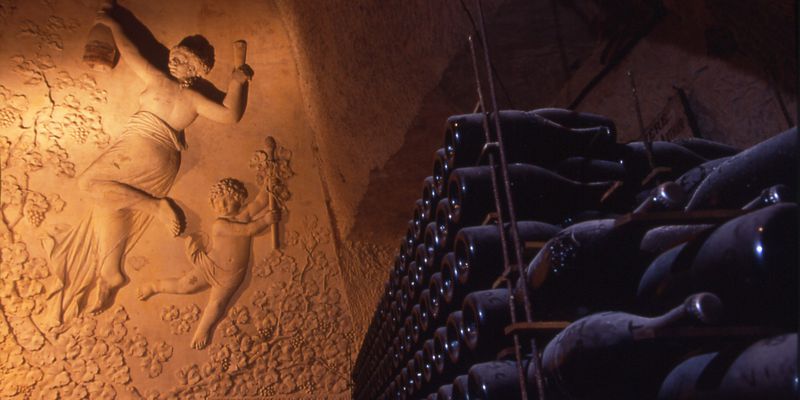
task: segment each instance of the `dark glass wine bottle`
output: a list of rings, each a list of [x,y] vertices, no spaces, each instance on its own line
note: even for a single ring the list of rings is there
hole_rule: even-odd
[[[392,364],[395,368],[399,368],[403,361],[405,357],[406,351],[405,344],[403,338],[405,335],[405,328],[401,327],[398,331],[397,335],[393,338],[392,343],[390,350],[392,355]]]
[[[784,202],[796,202],[796,193],[792,192],[788,186],[782,184],[778,184],[765,189],[754,199],[741,208],[750,211],[766,207],[772,205]]]
[[[681,138],[672,140],[672,143],[680,145],[709,160],[717,159],[732,156],[738,154],[742,150],[735,147],[722,143],[705,139],[692,137],[694,138]]]
[[[442,249],[446,249],[450,247],[456,231],[450,229],[452,225],[452,220],[453,216],[448,198],[442,198],[437,205],[433,221],[435,221],[437,238],[436,239],[437,248],[440,253]]]
[[[437,328],[434,332],[432,353],[433,364],[438,374],[442,374],[446,371],[446,367],[450,362],[447,356],[447,349],[449,345],[447,338],[447,328],[444,326]]]
[[[434,186],[437,196],[442,197],[446,191],[446,185],[450,170],[449,167],[446,153],[443,147],[434,151],[433,172],[432,176],[434,181]]]
[[[462,309],[463,342],[475,360],[492,360],[500,350],[513,345],[512,341],[510,336],[505,335],[504,328],[511,324],[510,295],[508,289],[497,289],[476,291],[469,294],[464,298]]]
[[[401,338],[405,351],[406,356],[411,353],[416,343],[414,339],[415,337],[419,338],[418,333],[419,331],[418,326],[416,326],[412,315],[408,315],[404,320],[403,329],[404,327],[404,334]]]
[[[417,236],[417,232],[416,225],[414,219],[412,219],[407,222],[406,231],[403,237],[407,244],[407,248],[410,247],[415,247],[420,241]]]
[[[410,321],[409,325],[411,328],[413,346],[420,342],[423,334],[423,319],[427,319],[427,315],[422,315],[422,309],[420,304],[414,304],[411,310]],[[422,294],[427,293],[427,288]]]
[[[611,181],[624,181],[627,177],[625,169],[621,163],[614,161],[581,157],[569,157],[556,165],[553,171],[558,174],[564,177],[575,181],[582,182]]]
[[[453,400],[452,393],[452,384],[448,384],[440,386],[437,392],[437,399],[440,400]]]
[[[602,196],[613,186],[613,182],[582,183],[566,179],[546,169],[528,164],[509,164],[508,170],[517,220],[533,220],[551,223],[557,223],[578,210],[604,208],[617,208],[623,206],[618,203],[601,203]],[[459,228],[481,224],[487,213],[494,211],[495,207],[491,179],[493,171],[490,166],[460,168],[452,171],[448,188],[452,226],[447,231],[457,231]],[[625,207],[629,207],[628,199],[621,199]],[[506,216],[507,210],[502,210]]]
[[[639,278],[647,265],[647,261],[639,249],[639,242],[646,229],[640,226],[617,226],[614,219],[586,221],[569,226],[547,241],[525,270],[525,279],[532,290],[529,296],[531,303],[537,306],[532,310],[536,319],[547,320],[573,320],[594,311],[609,309],[629,310],[635,299]]]
[[[436,362],[435,367],[439,374],[450,379],[457,374],[465,373],[469,364],[458,358],[458,354],[461,349],[461,344],[458,331],[461,317],[461,311],[454,311],[448,316],[447,320],[450,326],[444,326],[436,330],[434,334],[434,351]],[[455,328],[456,332],[452,332]]]
[[[408,369],[404,366],[400,371],[398,375],[396,376],[395,381],[397,387],[397,391],[400,396],[400,399],[409,399],[409,380]]]
[[[714,225],[706,224],[695,224],[691,225],[667,225],[658,227],[648,230],[641,240],[639,248],[646,259],[653,259],[665,252],[679,245],[695,238],[714,227]]]
[[[412,357],[407,363],[404,369],[405,373],[404,377],[406,381],[406,393],[408,398],[412,398],[416,393],[418,384],[416,370],[417,370],[415,361]]]
[[[468,378],[468,386],[470,398],[488,400],[522,399],[516,360],[499,360],[475,364],[469,369]],[[526,384],[526,392],[530,398],[536,398],[536,390],[533,366],[530,362],[530,358],[526,358],[522,362]]]
[[[757,196],[765,188],[779,184],[787,185],[795,193],[797,189],[797,128],[795,127],[753,146],[730,158],[709,174],[698,187],[687,205],[686,209],[691,210],[720,208],[740,208]]]
[[[506,155],[508,162],[526,162],[546,167],[551,167],[565,158],[573,156],[583,156],[604,152],[605,148],[616,142],[616,135],[612,128],[605,126],[595,126],[572,129],[532,113],[513,110],[500,110],[499,115]],[[475,165],[486,142],[483,127],[483,114],[468,114],[448,118],[448,128],[445,135],[445,149],[450,163],[451,171],[461,167]]]
[[[633,213],[644,213],[648,212],[676,210],[684,206],[687,200],[687,195],[681,186],[673,182],[667,182],[657,186],[650,191],[648,195],[633,211]]]
[[[664,141],[653,141],[651,149],[652,160],[655,167],[666,167],[670,170],[659,175],[660,180],[674,180],[693,168],[708,160],[682,146]],[[616,160],[622,165],[626,172],[626,182],[642,182],[651,171],[650,164],[650,159],[647,154],[647,147],[645,142],[630,142],[617,148]]]
[[[421,293],[418,303],[412,310],[412,314],[416,308],[419,308],[414,317],[418,326],[420,327],[420,331],[423,337],[422,341],[427,338],[426,335],[431,327],[430,304],[431,303],[430,296],[430,289],[424,289]]]
[[[415,255],[414,269],[409,268],[409,279],[416,292],[420,292],[422,288],[427,286],[429,276],[432,272],[433,266],[433,261],[431,255],[425,243],[418,245]],[[435,230],[431,222],[426,230]]]
[[[601,115],[559,108],[542,108],[529,111],[529,113],[535,114],[550,121],[568,128],[585,128],[604,127],[608,128],[611,133],[615,136],[617,131],[615,123],[609,118]]]
[[[684,399],[724,399],[757,400],[765,399],[778,400],[792,400],[800,398],[800,385],[798,381],[798,360],[797,333],[781,335],[757,341],[744,348],[740,346],[732,346],[717,352],[696,355],[682,362],[671,371],[662,384],[657,397],[661,400]]]
[[[436,272],[431,277],[428,289],[429,293],[427,306],[428,316],[430,323],[438,326],[444,318],[441,318],[449,313],[450,309],[444,300],[444,287],[441,272]],[[449,252],[450,257],[445,257],[443,260],[443,264],[451,264],[445,261],[453,260],[452,252]]]
[[[422,350],[417,350],[414,354],[413,358],[414,364],[414,370],[412,371],[415,378],[415,394],[416,392],[419,398],[422,393],[427,393],[427,387],[429,382],[429,378],[426,378],[425,370],[426,366],[426,362],[424,358]]]
[[[396,300],[399,306],[401,312],[401,316],[407,315],[410,311],[411,305],[416,301],[417,295],[417,286],[413,284],[409,276],[404,276],[401,281],[401,286],[400,290],[396,292]],[[412,261],[411,266],[412,266],[411,270],[414,272],[416,263]]]
[[[439,200],[439,195],[436,190],[435,186],[435,182],[432,176],[428,176],[423,181],[423,187],[421,196],[422,206],[420,214],[421,220],[429,221],[433,213],[435,207]],[[423,228],[426,225],[422,224],[419,228]]]
[[[458,375],[453,381],[453,389],[452,394],[453,400],[470,400],[469,392],[468,379],[468,375]]]
[[[667,308],[686,293],[701,291],[713,292],[720,297],[730,312],[727,316],[729,321],[747,324],[766,324],[793,327],[797,326],[797,303],[796,299],[798,278],[797,231],[797,205],[793,203],[780,203],[735,218],[708,233],[670,250],[657,257],[648,267],[639,284],[638,297],[641,304],[661,309]]]
[[[549,382],[566,397],[576,399],[602,398],[613,399],[645,399],[654,398],[661,382],[671,368],[686,352],[691,351],[670,338],[660,338],[652,332],[658,329],[716,322],[721,317],[722,305],[718,298],[708,293],[701,293],[689,297],[678,307],[659,317],[648,318],[621,312],[606,312],[590,315],[574,322],[558,334],[544,349],[542,359],[543,372]]]
[[[463,366],[467,364],[470,359],[470,355],[469,351],[464,345],[464,337],[463,312],[459,310],[450,313],[446,321],[446,329],[448,345],[447,350],[448,357],[453,364]]]
[[[704,179],[720,165],[727,161],[729,157],[725,157],[707,161],[694,167],[686,172],[674,181],[681,186],[686,194],[690,197],[692,196],[697,188]]]
[[[464,295],[470,291],[485,289],[491,286],[494,281],[503,271],[503,257],[498,228],[495,224],[469,227],[461,229],[455,238],[454,249],[455,263],[451,264],[449,269],[442,268],[442,278],[444,286],[452,293],[445,293],[447,302],[451,304],[459,304]],[[517,225],[519,237],[523,245],[527,242],[543,242],[554,236],[560,230],[556,226],[541,222],[531,221],[519,221]],[[523,262],[527,263],[535,254],[535,250],[523,252]],[[510,224],[506,224],[506,239],[511,241]],[[508,248],[509,256],[513,253],[513,248]]]

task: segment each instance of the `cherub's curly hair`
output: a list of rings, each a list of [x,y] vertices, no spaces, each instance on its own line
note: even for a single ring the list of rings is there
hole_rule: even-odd
[[[223,197],[227,197],[237,201],[237,202],[242,203],[247,198],[248,194],[246,187],[241,181],[233,178],[224,178],[212,186],[210,193],[210,199],[212,202],[216,199]]]

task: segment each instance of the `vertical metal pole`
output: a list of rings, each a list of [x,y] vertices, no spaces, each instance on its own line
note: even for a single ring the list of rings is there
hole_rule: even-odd
[[[476,0],[484,55],[485,68],[489,71],[488,78],[489,92],[492,103],[497,146],[500,159],[500,167],[504,192],[505,192],[515,259],[514,265],[517,269],[518,276],[522,276],[522,254],[509,178],[503,142],[496,96],[491,71],[491,64],[485,25],[485,21],[480,0]],[[535,339],[531,338],[531,363],[534,363],[534,376],[537,386],[539,399],[544,399],[544,391],[537,345]],[[511,266],[506,255],[507,246],[504,232],[504,226],[500,210],[499,188],[495,174],[492,173],[492,180],[499,220],[500,236],[504,251],[505,271],[508,271]],[[515,350],[517,361],[518,376],[520,380],[520,388],[523,400],[527,398],[526,382],[522,364],[518,335],[514,333]],[[516,322],[516,314],[513,291],[514,283],[509,281],[508,285],[511,292],[509,303],[512,323]],[[526,320],[531,322],[532,316],[530,304],[526,290],[522,290],[522,294]],[[479,99],[484,111],[484,127],[487,138],[487,144],[490,140],[487,117],[480,87],[478,85]],[[473,46],[470,40],[474,67],[476,71],[476,78],[479,82]],[[493,156],[489,155],[493,171],[495,168]]]

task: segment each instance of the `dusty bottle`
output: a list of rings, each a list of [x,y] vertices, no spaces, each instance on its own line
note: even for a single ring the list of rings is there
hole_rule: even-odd
[[[436,272],[431,277],[428,289],[429,293],[426,304],[428,314],[429,322],[437,326],[443,320],[442,316],[449,314],[450,309],[444,300],[445,287],[442,280],[442,272]],[[452,264],[453,256],[451,251],[443,260],[442,265],[448,265]]]
[[[408,221],[406,228],[406,232],[402,239],[405,241],[405,246],[400,245],[402,250],[407,252],[407,249],[414,248],[421,242],[417,237],[416,224],[413,219]]]
[[[452,384],[441,385],[437,392],[437,398],[440,400],[453,400],[452,393]]]
[[[744,210],[754,210],[766,207],[772,205],[784,202],[790,202],[795,201],[796,196],[787,185],[779,184],[765,189],[753,200],[741,208]]]
[[[504,328],[511,323],[510,297],[508,289],[497,289],[476,291],[469,294],[464,298],[462,309],[463,342],[469,350],[473,357],[478,360],[493,360],[500,350],[513,345],[512,337],[505,335]],[[521,311],[517,306],[517,312]]]
[[[424,228],[425,224],[430,221],[435,210],[435,208],[439,200],[439,195],[436,190],[435,186],[435,182],[432,176],[428,176],[423,181],[423,186],[421,198],[422,202],[422,206],[420,216],[420,221],[425,221],[420,223],[420,228]]]
[[[676,183],[680,185],[687,194],[691,197],[696,189],[705,178],[721,164],[728,160],[728,157],[724,157],[704,162],[689,170],[675,180]]]
[[[450,304],[459,304],[464,295],[470,291],[488,288],[503,271],[503,257],[498,228],[496,225],[470,227],[461,229],[456,237],[454,247],[455,263],[450,265],[449,269],[442,269],[442,278],[445,289],[445,301]],[[519,237],[522,242],[543,242],[554,236],[560,230],[556,226],[541,222],[533,221],[520,221],[517,225]],[[532,249],[523,253],[523,262],[527,263],[535,254],[536,250]],[[510,240],[510,224],[506,224],[506,237]],[[513,252],[513,248],[508,248],[509,255]]]
[[[723,143],[700,138],[696,138],[681,138],[672,140],[672,143],[680,145],[705,158],[710,160],[732,156],[738,154],[742,150]]]
[[[408,368],[404,366],[400,372],[397,376],[396,381],[398,388],[398,393],[399,391],[402,399],[406,399],[410,397],[410,394],[413,390],[413,383],[410,382],[410,378]]]
[[[468,384],[468,375],[458,375],[453,381],[453,400],[470,400]]]
[[[432,353],[431,354],[434,361],[434,367],[439,378],[444,382],[451,381],[457,375],[467,371],[464,365],[453,363],[448,355],[451,343],[449,341],[446,327],[440,327],[434,332]]]
[[[653,337],[653,332],[657,329],[697,324],[715,323],[721,316],[722,305],[718,298],[707,292],[688,297],[683,304],[657,318],[648,318],[621,312],[605,312],[588,316],[574,322],[558,334],[544,349],[542,360],[543,373],[559,392],[568,397],[576,399],[600,398],[641,399],[654,398],[661,382],[673,365],[689,350],[668,338]]]
[[[406,320],[408,325],[405,326],[407,330],[411,332],[412,344],[414,346],[418,343],[421,337],[422,333],[422,319],[428,317],[421,315],[421,308],[419,304],[414,304],[411,310],[411,313],[408,319]],[[423,290],[423,295],[425,292]]]
[[[613,182],[603,182],[583,183],[569,180],[543,168],[527,164],[509,164],[508,170],[511,189],[517,220],[533,220],[551,223],[557,223],[574,212],[587,209],[610,208],[626,208],[630,206],[627,199],[619,199],[624,204],[614,203],[601,203],[602,196],[613,186]],[[452,217],[448,232],[456,231],[462,227],[481,225],[487,213],[495,211],[495,205],[491,180],[495,172],[490,166],[460,168],[452,171],[448,188],[448,196]],[[503,215],[508,215],[507,210],[502,209]]]
[[[499,360],[475,364],[469,369],[468,378],[468,389],[470,398],[488,400],[521,399],[521,393],[516,360]],[[526,388],[529,398],[535,398],[536,390],[533,367],[528,357],[522,360],[522,367],[525,372]]]
[[[416,361],[412,358],[406,363],[406,368],[402,369],[406,372],[403,376],[406,381],[406,386],[407,388],[406,393],[409,398],[412,398],[417,392],[417,387],[419,384],[417,381],[418,376],[416,373],[417,369],[416,365]]]
[[[798,386],[797,351],[797,333],[776,336],[758,341],[743,349],[739,347],[728,348],[718,352],[696,355],[684,361],[672,370],[662,384],[658,394],[658,400],[687,399],[738,399],[742,400],[779,399],[791,400],[800,397],[800,386]]]
[[[719,166],[703,180],[696,190],[686,207],[687,210],[722,208],[734,209],[740,208],[757,196],[764,189],[770,186],[781,184],[788,186],[793,193],[797,191],[797,128],[795,127],[753,146],[730,158]]]
[[[435,220],[429,223],[425,230],[423,237],[423,243],[425,244],[426,254],[425,264],[429,269],[438,270],[442,258],[445,253],[451,250],[452,244],[450,244],[452,237],[448,239],[449,231],[448,232],[449,207],[447,199],[443,199],[438,203]]]
[[[425,391],[428,381],[424,372],[426,366],[426,362],[423,356],[422,350],[417,350],[414,354],[413,358],[414,364],[414,370],[410,372],[414,375],[415,379],[414,383],[415,385],[415,393],[420,394]]]
[[[682,146],[664,141],[656,141],[652,143],[651,153],[654,167],[667,167],[670,171],[660,174],[659,178],[663,181],[676,179],[686,172],[708,160]],[[647,153],[645,142],[631,142],[620,146],[616,150],[617,154],[615,158],[624,168],[627,176],[626,181],[631,182],[642,182],[651,171],[650,163]]]
[[[529,113],[535,114],[541,117],[568,128],[582,128],[605,127],[615,135],[617,131],[615,124],[610,118],[601,115],[584,112],[578,112],[573,110],[558,108],[542,108],[529,111]]]
[[[412,315],[415,319],[415,323],[420,327],[421,340],[425,340],[430,333],[429,328],[431,328],[430,305],[430,289],[424,289],[421,293],[418,303],[412,310]]]
[[[553,170],[556,173],[564,177],[575,181],[582,182],[611,181],[622,181],[626,179],[626,174],[625,169],[621,163],[613,161],[580,157],[570,157],[557,164]]]
[[[414,268],[409,268],[409,278],[413,286],[418,293],[422,288],[427,286],[427,282],[432,270],[434,264],[432,255],[425,243],[418,245],[415,257]],[[426,232],[436,230],[431,222],[426,229]]]
[[[708,233],[663,253],[652,262],[641,279],[638,290],[639,303],[650,306],[657,310],[666,308],[688,293],[703,291],[711,292],[719,296],[730,312],[726,315],[727,321],[748,324],[766,324],[793,327],[797,324],[797,235],[797,205],[793,203],[779,203],[735,218]]]
[[[596,126],[572,129],[535,114],[523,111],[509,110],[500,110],[499,115],[505,149],[508,162],[525,162],[546,167],[551,167],[565,158],[573,156],[584,156],[603,152],[605,148],[616,141],[616,135],[612,128],[605,126]],[[475,165],[486,141],[483,129],[483,114],[468,114],[449,117],[445,137],[445,147],[452,172],[456,168]],[[490,122],[490,129],[494,130],[494,124]]]
[[[454,373],[465,373],[469,365],[463,358],[459,358],[459,354],[462,348],[462,342],[460,338],[460,331],[461,311],[454,311],[448,316],[446,325],[436,330],[434,336],[434,351],[437,355],[442,354],[443,358],[437,358],[437,363],[435,367],[440,374],[448,376],[451,380]]]
[[[524,271],[530,293],[531,304],[536,304],[533,310],[535,318],[545,320],[573,320],[594,311],[609,309],[627,310],[633,305],[640,276],[648,264],[639,250],[639,241],[647,228],[624,226],[617,226],[614,219],[604,219],[581,222],[564,229],[547,241]]]
[[[432,175],[434,183],[435,194],[440,197],[446,193],[446,187],[450,170],[447,160],[446,151],[442,148],[435,150],[433,164],[433,171]]]

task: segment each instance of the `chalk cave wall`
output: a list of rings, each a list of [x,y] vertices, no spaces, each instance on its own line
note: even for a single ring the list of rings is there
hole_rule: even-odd
[[[256,73],[249,87],[247,110],[239,123],[227,125],[200,118],[185,131],[188,149],[182,153],[179,175],[169,194],[186,213],[187,231],[176,239],[155,219],[125,258],[123,270],[127,280],[108,309],[96,316],[67,312],[58,334],[47,329],[53,298],[46,297],[56,280],[40,239],[69,232],[86,219],[93,207],[90,199],[78,189],[76,177],[121,134],[126,121],[138,109],[138,95],[145,86],[122,58],[111,72],[94,72],[81,62],[87,35],[95,18],[97,2],[77,0],[16,1],[4,0],[0,2],[0,171],[2,178],[0,249],[0,398],[150,398],[348,398],[349,374],[357,343],[322,189],[315,140],[301,96],[295,55],[280,9],[270,1],[122,1],[118,3],[147,29],[135,35],[154,59],[188,35],[203,35],[215,48],[215,65],[206,80],[225,92],[233,65],[233,41],[242,39],[248,43],[247,62]],[[190,342],[209,296],[208,290],[189,295],[158,294],[145,301],[137,300],[137,288],[154,279],[179,277],[193,268],[184,252],[184,240],[193,233],[207,241],[215,215],[209,204],[209,189],[221,178],[234,177],[245,183],[252,199],[258,191],[268,135],[274,138],[281,177],[283,214],[278,227],[279,250],[273,250],[269,232],[254,239],[249,271],[205,349],[190,349]],[[149,33],[157,42],[141,42]],[[91,260],[83,268],[97,268]]]

